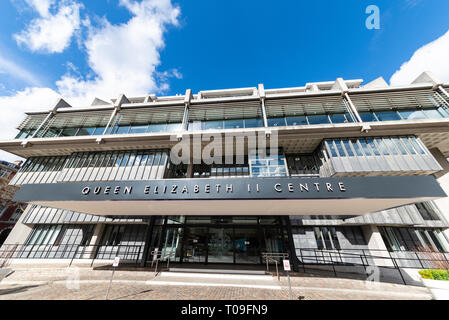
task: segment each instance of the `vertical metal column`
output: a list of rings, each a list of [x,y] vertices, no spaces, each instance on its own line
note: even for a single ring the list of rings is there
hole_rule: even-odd
[[[30,137],[34,139],[37,134],[47,122],[48,120],[52,118],[55,113],[56,112],[52,110],[46,117],[43,121],[34,132],[32,136]]]
[[[359,122],[363,123],[363,121],[360,116],[348,93],[346,90],[344,93],[343,91],[343,96],[346,101],[348,104],[353,114],[354,114],[358,121]]]
[[[289,248],[290,261],[292,262],[293,270],[293,271],[298,272],[299,270],[299,261],[296,254],[296,250],[292,234],[292,228],[289,215],[284,217],[285,227],[287,233]]]
[[[105,135],[113,120],[117,113],[118,109],[116,108],[115,107],[108,122],[106,126],[104,132],[103,130],[103,135]]]
[[[145,243],[141,261],[140,266],[145,268],[148,257],[148,254],[150,250],[152,237],[154,224],[155,220],[155,216],[151,216],[145,233]]]
[[[261,107],[263,122],[264,127],[266,128],[268,127],[266,111],[265,104],[265,99],[266,97],[263,84],[259,84],[258,87],[259,96],[261,101]]]

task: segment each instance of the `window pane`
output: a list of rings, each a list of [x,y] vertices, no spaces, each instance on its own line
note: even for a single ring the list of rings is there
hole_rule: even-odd
[[[376,114],[379,120],[382,121],[388,121],[401,120],[400,116],[399,116],[398,112],[394,111],[383,111],[381,112],[376,112]]]
[[[202,122],[202,129],[204,130],[221,129],[223,128],[223,121],[219,120],[220,121],[206,121]]]
[[[182,125],[181,123],[170,123],[168,124],[167,125],[165,130],[168,132],[171,132],[180,130]]]
[[[374,155],[379,156],[380,154],[380,152],[375,144],[373,139],[367,139],[366,138],[367,142],[372,149],[374,153]]]
[[[424,113],[420,110],[407,110],[403,111],[399,111],[400,115],[402,116],[404,120],[421,119],[426,119],[426,117]]]
[[[329,149],[331,153],[331,156],[334,157],[338,157],[338,155],[336,151],[335,147],[332,141],[330,140],[331,141],[326,141],[326,145],[327,144]]]
[[[378,138],[375,139],[375,140],[380,149],[380,150],[382,153],[382,155],[389,155],[388,149],[387,148],[385,144],[382,139]]]
[[[242,128],[244,127],[244,123],[242,119],[238,119],[234,120],[225,120],[224,123],[224,128],[227,129],[238,128]]]
[[[165,124],[150,124],[148,127],[148,132],[161,132],[166,130],[167,126],[167,124],[163,123]]]
[[[287,125],[306,125],[308,124],[307,119],[305,116],[301,116],[299,117],[286,117]]]
[[[432,119],[434,119],[443,118],[442,114],[441,114],[435,109],[424,109],[423,111],[427,118]]]
[[[345,123],[349,122],[344,114],[331,114],[330,117],[332,123]]]
[[[129,126],[119,126],[116,132],[116,134],[127,134],[129,130]]]
[[[130,133],[132,134],[137,133],[145,133],[147,131],[148,125],[137,125],[135,126],[131,126],[129,132]]]
[[[410,142],[411,141],[407,138],[401,138],[401,140],[405,145],[407,149],[410,153],[414,155],[414,154],[418,153],[416,151]]]
[[[345,147],[346,153],[347,151],[348,156],[352,156],[350,157],[354,156],[354,154],[351,148],[350,143],[348,140],[343,140],[343,143]]]
[[[263,125],[263,120],[261,119],[246,119],[244,120],[245,126],[245,128],[262,127]]]
[[[352,146],[353,146],[355,151],[358,157],[359,156],[363,156],[363,153],[360,146],[359,145],[357,140],[356,139],[352,139],[351,142]]]
[[[371,112],[360,112],[359,114],[363,122],[369,122],[378,121],[375,117],[373,113]]]
[[[269,126],[284,126],[286,125],[286,121],[285,118],[281,117],[283,118],[271,118],[267,119],[268,125]]]
[[[334,142],[337,148],[338,152],[341,157],[346,157],[346,152],[345,154],[344,149],[340,140],[334,140]]]
[[[96,128],[89,127],[91,128],[80,128],[78,132],[77,131],[77,136],[93,135],[92,134],[94,133],[95,129]]]
[[[366,156],[372,156],[372,153],[370,149],[365,140],[366,139],[360,139],[360,143],[362,146],[364,152]]]
[[[309,124],[323,124],[330,123],[327,115],[309,115],[308,118]]]

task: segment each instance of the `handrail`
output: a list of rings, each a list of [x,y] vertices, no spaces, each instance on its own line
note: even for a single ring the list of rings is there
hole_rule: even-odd
[[[276,274],[279,282],[280,278],[278,264],[279,263],[278,259],[285,259],[289,257],[289,254],[287,253],[280,253],[266,252],[262,252],[261,255],[262,255],[262,259],[265,259],[266,262],[267,272],[269,272],[269,263],[275,263],[276,269]]]
[[[151,269],[153,266],[154,262],[156,262],[155,271],[156,274],[157,272],[157,270],[159,261],[161,261],[161,262],[165,259],[167,259],[167,269],[169,268],[170,260],[170,258],[174,258],[176,256],[176,252],[175,251],[171,251],[168,253],[167,254],[166,250],[153,250],[155,251],[151,251],[151,256],[152,254],[153,259],[151,262]],[[164,253],[164,256],[162,256],[162,253]],[[155,259],[153,258],[156,257]]]

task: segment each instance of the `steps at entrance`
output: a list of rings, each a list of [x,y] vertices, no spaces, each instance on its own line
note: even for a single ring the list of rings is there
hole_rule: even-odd
[[[169,268],[169,272],[195,273],[199,273],[220,274],[230,274],[251,275],[266,275],[266,272],[263,270],[251,270],[229,269],[213,269],[191,268]]]
[[[161,272],[161,277],[180,278],[192,278],[213,279],[232,280],[230,279],[251,280],[271,280],[274,278],[270,275],[268,275],[262,270],[240,270],[218,269],[205,269],[183,268],[169,268],[169,272]]]

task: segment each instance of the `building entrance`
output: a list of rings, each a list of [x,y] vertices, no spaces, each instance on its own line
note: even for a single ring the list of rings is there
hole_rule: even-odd
[[[203,218],[188,217],[183,219],[177,219],[176,225],[166,218],[163,225],[154,227],[153,231],[157,236],[153,238],[152,251],[160,249],[163,262],[169,259],[173,262],[186,263],[196,263],[209,264],[213,263],[228,264],[262,264],[261,252],[286,252],[288,243],[286,233],[279,217],[273,218],[265,217],[261,218],[255,217],[247,217]],[[151,261],[152,257],[150,255],[146,260]]]

